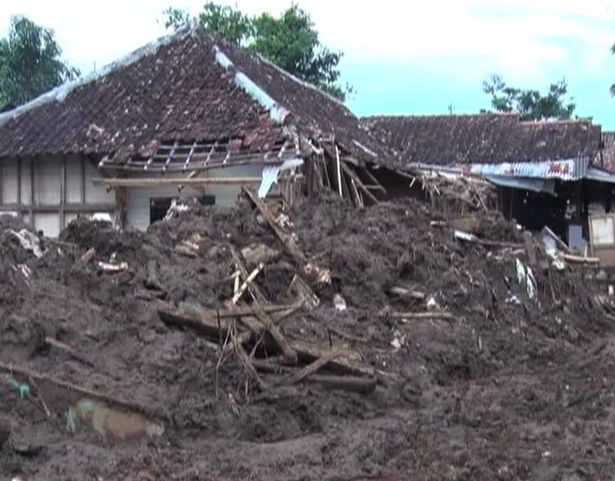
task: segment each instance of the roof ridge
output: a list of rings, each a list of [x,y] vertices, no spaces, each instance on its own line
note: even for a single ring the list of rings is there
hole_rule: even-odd
[[[147,56],[155,54],[160,47],[167,45],[177,40],[183,39],[190,35],[193,35],[198,27],[194,25],[190,25],[170,34],[165,35],[149,43],[144,45],[97,70],[56,87],[13,109],[0,114],[0,126],[11,120],[15,119],[27,112],[38,107],[54,101],[62,101],[74,90],[79,87],[89,84],[106,76],[117,70],[132,64]]]
[[[304,87],[309,88],[318,92],[327,97],[331,100],[335,102],[349,110],[345,103],[336,97],[331,94],[312,84],[302,79],[283,69],[279,66],[273,62],[269,60],[260,54],[256,53],[255,56],[261,61],[274,68],[274,69],[298,83]]]
[[[264,88],[254,81],[237,66],[222,50],[216,42],[213,46],[215,54],[215,61],[222,67],[226,69],[232,68],[235,72],[235,83],[246,92],[249,96],[263,107],[268,110],[271,118],[278,123],[283,123],[286,118],[290,115],[291,111],[285,107],[271,96]]]
[[[403,114],[381,115],[370,115],[361,117],[361,120],[395,119],[414,119],[437,118],[481,117],[486,117],[519,118],[520,114],[515,112],[490,112],[486,113],[478,113],[456,114]]]

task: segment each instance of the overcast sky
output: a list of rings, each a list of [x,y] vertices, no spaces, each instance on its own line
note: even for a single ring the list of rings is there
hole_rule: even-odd
[[[297,0],[298,4],[312,15],[324,45],[346,52],[341,65],[343,81],[352,84],[358,92],[348,103],[357,115],[447,113],[450,104],[456,113],[473,113],[489,106],[489,99],[481,90],[482,81],[492,73],[499,73],[511,85],[544,90],[549,83],[565,77],[577,106],[577,115],[591,116],[606,129],[615,130],[615,99],[609,95],[608,86],[615,81],[615,56],[609,52],[615,40],[615,3],[601,0],[449,0],[405,1],[381,0],[374,2],[319,0]],[[196,14],[206,0],[108,0],[101,2],[62,0],[0,0],[0,35],[6,34],[11,14],[23,14],[40,24],[54,29],[67,61],[86,73],[132,51],[164,34],[161,11],[171,5],[185,8]],[[225,3],[235,4],[248,13],[258,13],[264,9],[276,14],[291,4],[289,0],[239,0]]]

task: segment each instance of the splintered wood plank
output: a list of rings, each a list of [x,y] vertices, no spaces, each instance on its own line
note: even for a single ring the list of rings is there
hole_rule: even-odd
[[[292,340],[291,345],[298,355],[300,361],[310,363],[322,358],[327,358],[331,356],[334,351],[336,353],[335,358],[328,361],[328,364],[332,371],[342,374],[349,374],[359,376],[374,376],[374,368],[364,363],[359,352],[344,346],[331,348],[320,344],[296,340]]]

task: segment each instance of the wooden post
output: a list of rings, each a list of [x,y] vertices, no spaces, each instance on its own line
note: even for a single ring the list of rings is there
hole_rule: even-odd
[[[336,144],[335,146],[336,158],[336,177],[338,189],[340,197],[344,197],[343,194],[342,184],[341,173],[341,167],[339,151],[339,150]]]
[[[80,158],[80,166],[81,190],[80,194],[81,198],[81,203],[84,204],[86,203],[86,168],[85,164],[86,160],[82,155]]]
[[[34,212],[33,210],[35,198],[35,184],[34,161],[32,157],[30,157],[30,163],[29,161],[30,171],[30,208],[29,213],[31,226],[33,227],[35,226],[34,217],[33,218]]]
[[[65,218],[66,196],[66,187],[67,175],[66,156],[63,155],[61,158],[60,177],[60,206],[59,215],[60,231],[64,229],[65,225]]]

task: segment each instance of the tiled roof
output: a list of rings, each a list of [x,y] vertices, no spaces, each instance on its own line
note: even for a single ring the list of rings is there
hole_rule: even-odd
[[[598,166],[603,168],[611,172],[615,172],[615,132],[603,132],[602,135],[603,146],[603,150],[596,156],[594,163]]]
[[[310,137],[334,136],[359,158],[370,158],[369,150],[381,154],[387,150],[362,129],[359,120],[341,103],[324,93],[295,79],[271,64],[199,29],[177,34],[144,48],[109,68],[101,75],[79,80],[74,85],[61,87],[17,110],[0,115],[0,156],[64,153],[81,153],[112,156],[121,161],[135,156],[144,157],[153,156],[161,144],[175,141],[211,143],[222,141],[241,151],[265,151],[276,148],[291,129]]]
[[[418,163],[433,165],[492,164],[506,162],[533,162],[587,157],[593,158],[600,146],[601,128],[586,121],[551,121],[539,122],[521,121],[517,114],[478,114],[468,115],[406,116],[370,117],[362,120],[373,135],[396,150],[404,164]]]

